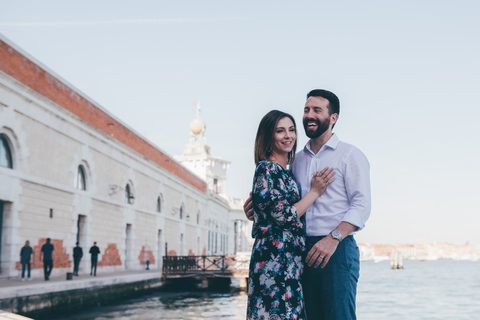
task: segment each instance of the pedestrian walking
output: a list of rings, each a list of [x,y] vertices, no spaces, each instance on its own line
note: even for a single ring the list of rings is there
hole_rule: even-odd
[[[29,246],[29,241],[27,240],[22,248],[20,252],[20,255],[22,267],[22,281],[25,281],[25,272],[28,268],[28,272],[27,277],[30,282],[31,278],[31,257],[33,253],[33,249]]]
[[[98,261],[98,256],[100,253],[100,251],[98,247],[96,242],[94,242],[94,245],[90,248],[89,252],[91,255],[91,271],[90,275],[96,276],[97,265]]]
[[[44,270],[44,275],[45,281],[48,281],[52,270],[53,268],[53,256],[52,254],[54,250],[54,246],[50,243],[52,239],[48,238],[47,237],[46,242],[42,247],[41,250],[41,260],[43,260]]]
[[[79,246],[79,242],[76,242],[76,247],[74,247],[73,251],[74,267],[73,274],[76,276],[78,276],[79,265],[82,257],[83,257],[83,251],[81,247]]]

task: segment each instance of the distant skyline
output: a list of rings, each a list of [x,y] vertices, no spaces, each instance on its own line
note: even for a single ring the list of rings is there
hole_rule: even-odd
[[[372,215],[364,230],[357,234],[357,242],[382,244],[440,242],[480,244],[480,205],[476,199],[480,191],[480,137],[478,92],[480,83],[480,43],[478,39],[480,4],[475,1],[403,1],[398,3],[376,1],[300,2],[296,3],[272,1],[231,3],[219,1],[90,1],[75,2],[55,1],[0,1],[0,33],[37,60],[173,157],[182,154],[184,146],[189,140],[189,123],[197,115],[191,108],[191,101],[201,102],[201,117],[207,124],[206,137],[214,155],[229,161],[227,194],[245,198],[250,190],[254,167],[252,146],[260,118],[271,109],[278,109],[291,113],[297,121],[300,149],[307,142],[301,119],[306,92],[315,88],[329,89],[339,96],[341,103],[340,118],[334,130],[341,140],[356,145],[370,160],[373,203]]]

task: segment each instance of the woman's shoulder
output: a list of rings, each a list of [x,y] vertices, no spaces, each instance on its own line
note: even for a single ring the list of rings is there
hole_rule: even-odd
[[[284,169],[277,163],[273,161],[267,160],[263,160],[258,163],[256,168],[256,172],[269,170],[270,171],[279,171]]]

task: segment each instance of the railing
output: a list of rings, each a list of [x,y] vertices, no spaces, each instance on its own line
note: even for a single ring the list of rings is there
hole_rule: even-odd
[[[214,274],[231,275],[235,273],[244,273],[248,270],[249,264],[249,256],[245,257],[244,255],[230,255],[226,256],[165,256],[163,259],[163,273],[166,275],[173,275],[192,274],[196,275],[205,274]]]

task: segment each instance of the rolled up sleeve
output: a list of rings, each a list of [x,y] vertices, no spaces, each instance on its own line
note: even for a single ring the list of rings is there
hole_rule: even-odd
[[[358,227],[358,231],[364,228],[366,222],[370,216],[371,208],[370,168],[369,162],[363,153],[359,149],[355,149],[350,152],[345,160],[345,186],[350,206],[343,219],[346,222]]]

